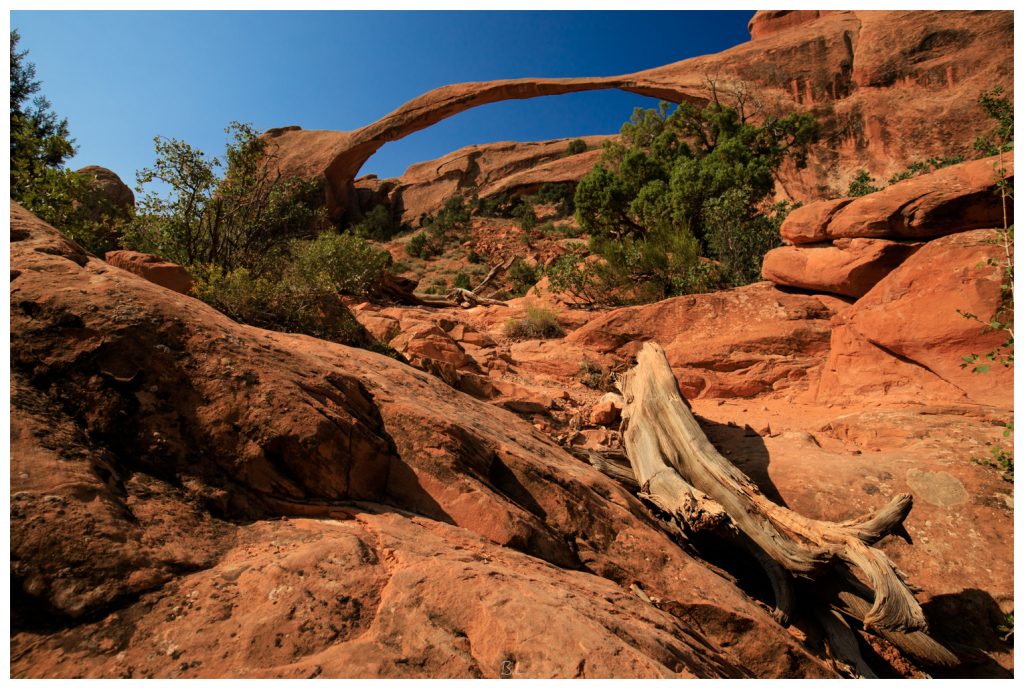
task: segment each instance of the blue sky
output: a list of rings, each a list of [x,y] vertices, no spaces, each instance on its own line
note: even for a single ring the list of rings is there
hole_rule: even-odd
[[[135,170],[152,163],[154,135],[182,138],[212,155],[223,151],[224,128],[232,120],[251,122],[259,129],[296,124],[308,129],[354,129],[369,123],[425,91],[448,83],[533,76],[599,76],[626,73],[728,48],[749,38],[745,27],[753,11],[597,12],[141,12],[12,11],[11,26],[18,31],[56,112],[66,117],[80,150],[70,167],[98,164],[112,169],[133,186]],[[507,140],[525,141],[616,132],[635,106],[653,106],[654,100],[610,90],[493,104],[463,113],[381,149],[362,169],[384,177],[400,175],[410,163],[435,158],[465,145]]]

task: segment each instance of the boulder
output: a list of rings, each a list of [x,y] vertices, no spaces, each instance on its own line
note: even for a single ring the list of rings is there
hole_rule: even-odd
[[[589,418],[590,424],[596,426],[610,426],[620,419],[624,403],[622,396],[614,393],[607,393],[591,407]]]
[[[91,165],[76,170],[77,174],[85,176],[89,181],[89,185],[94,197],[89,204],[89,210],[96,221],[100,220],[104,214],[127,215],[134,206],[135,202],[134,194],[129,186],[125,184],[117,174],[107,168]]]
[[[795,392],[807,388],[809,371],[821,365],[827,355],[831,330],[830,319],[848,305],[841,299],[825,295],[788,294],[765,281],[733,290],[672,298],[653,304],[616,309],[599,315],[564,339],[566,344],[602,353],[612,353],[627,360],[636,354],[643,342],[653,340],[662,345],[686,397],[751,397],[775,390],[791,389]]]
[[[796,210],[783,223],[780,232],[784,240],[797,244],[803,244],[841,238],[927,239],[969,230],[1002,226],[1005,218],[1012,218],[1012,197],[1008,198],[1006,209],[997,188],[1004,173],[1012,185],[1014,161],[994,156],[946,167],[931,173],[904,180],[871,194],[852,199],[817,202]]]
[[[12,411],[24,424],[12,427],[11,520],[12,675],[18,676],[500,676],[507,660],[513,675],[604,676],[828,676],[834,674],[735,585],[684,552],[629,491],[569,454],[522,419],[385,356],[308,337],[239,325],[209,306],[91,258],[44,223],[12,203],[11,282]],[[631,584],[661,607],[629,600]],[[61,624],[39,627],[57,613]]]
[[[153,283],[182,294],[190,294],[192,286],[192,277],[184,267],[151,254],[127,250],[116,250],[105,253],[106,263],[135,274]]]
[[[921,243],[903,243],[884,240],[856,238],[850,239],[843,238],[829,245],[785,246],[770,250],[764,257],[762,268],[762,277],[776,284],[799,288],[817,292],[828,292],[857,298],[863,296],[879,281],[916,251]]]
[[[963,368],[963,357],[995,350],[1008,338],[1006,332],[989,330],[986,325],[995,315],[1000,303],[1002,274],[998,263],[1004,259],[1003,248],[994,230],[978,230],[956,234],[929,242],[848,309],[835,317],[828,361],[819,382],[818,399],[823,401],[841,397],[875,395],[886,399],[920,402],[970,402],[1012,408],[1012,369],[996,364],[986,373],[971,373],[971,367]],[[977,320],[963,317],[967,313],[977,315]]]

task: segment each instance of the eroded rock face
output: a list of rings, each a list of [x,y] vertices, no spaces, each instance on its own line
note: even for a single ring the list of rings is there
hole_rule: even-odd
[[[988,330],[984,324],[992,319],[1000,303],[1002,275],[998,265],[1004,251],[994,230],[979,230],[956,234],[930,242],[876,285],[853,306],[835,317],[828,362],[823,370],[817,397],[822,400],[859,395],[877,396],[892,400],[980,403],[1012,408],[1012,370],[995,364],[988,373],[977,374],[962,366],[964,356],[995,350],[1008,337],[1005,332]],[[979,320],[965,318],[962,313],[975,314]]]
[[[504,100],[554,95],[589,90],[615,88],[675,102],[706,102],[709,97],[706,76],[714,73],[719,90],[727,91],[745,83],[762,101],[775,103],[783,110],[809,110],[823,121],[823,139],[804,170],[782,169],[780,195],[799,200],[816,200],[846,188],[858,169],[864,169],[884,180],[918,160],[969,152],[985,117],[976,102],[980,93],[999,84],[1012,94],[1013,54],[1013,16],[1011,12],[933,11],[837,11],[818,16],[776,11],[756,17],[751,26],[756,39],[718,54],[694,58],[628,75],[598,78],[502,80],[441,86],[409,102],[375,123],[351,132],[304,131],[286,127],[266,133],[277,144],[282,173],[324,181],[331,214],[340,218],[354,194],[353,181],[362,166],[381,146],[473,107]]]
[[[653,340],[662,345],[686,397],[752,397],[765,392],[793,387],[799,389],[806,387],[808,371],[820,364],[829,347],[830,318],[847,306],[840,298],[785,293],[769,283],[757,283],[730,291],[671,298],[654,304],[617,309],[598,316],[565,339],[567,343],[604,353],[613,352],[622,357],[633,357],[644,341]]]
[[[182,266],[162,259],[151,254],[127,250],[118,250],[105,253],[106,262],[116,267],[135,274],[149,281],[182,294],[190,294],[192,285],[192,279],[190,273]]]
[[[784,246],[771,250],[765,255],[762,267],[762,277],[776,284],[800,288],[818,292],[827,292],[856,298],[864,295],[879,281],[916,251],[921,243],[903,243],[890,241],[858,238],[844,239],[826,245]]]
[[[98,203],[93,203],[94,220],[100,220],[103,212],[118,214],[127,214],[130,208],[134,207],[135,201],[134,194],[129,186],[124,183],[117,174],[110,170],[100,166],[91,165],[75,170],[79,174],[88,177],[93,192],[97,197]]]
[[[462,395],[436,379],[380,355],[308,338],[239,325],[197,300],[172,292],[90,257],[47,225],[12,203],[11,269],[12,369],[12,673],[18,676],[204,675],[281,676],[499,676],[502,660],[512,659],[517,676],[565,675],[576,654],[596,654],[593,672],[606,676],[698,675],[825,676],[832,674],[738,589],[681,551],[633,496],[510,413]],[[658,608],[621,600],[632,582],[660,601]],[[555,653],[570,629],[581,650]],[[538,595],[537,603],[507,593],[528,586]],[[289,523],[280,516],[316,518]],[[58,626],[38,626],[55,615]]]
[[[927,239],[969,230],[1002,226],[1005,217],[1012,218],[1012,198],[1008,198],[1005,210],[997,187],[1004,175],[1012,185],[1013,175],[1013,161],[995,156],[954,165],[928,174],[901,181],[877,192],[856,198],[817,202],[797,209],[783,222],[780,232],[784,240],[797,245],[847,238]]]
[[[371,189],[388,185],[387,200],[401,220],[414,225],[421,215],[436,213],[448,198],[458,193],[468,197],[474,193],[484,198],[506,191],[533,192],[545,183],[577,182],[597,163],[601,153],[601,144],[610,137],[602,136],[582,137],[589,150],[569,157],[567,149],[572,138],[538,142],[507,142],[465,147],[438,159],[411,165],[400,178],[388,180],[362,179],[356,181],[357,193],[365,197]],[[369,198],[370,202],[379,200],[379,194]]]
[[[828,12],[819,10],[758,10],[748,24],[748,29],[752,40],[756,40],[812,22]]]

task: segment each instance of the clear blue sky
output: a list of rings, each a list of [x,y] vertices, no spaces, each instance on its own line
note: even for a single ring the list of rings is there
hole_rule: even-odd
[[[135,170],[152,163],[154,135],[182,138],[212,155],[223,151],[225,125],[232,120],[251,122],[259,129],[296,124],[308,129],[354,129],[369,123],[425,91],[448,83],[533,76],[555,77],[616,75],[722,50],[747,40],[746,24],[753,11],[597,12],[118,12],[12,11],[11,28],[17,29],[56,112],[66,117],[80,150],[71,167],[95,164],[111,168],[133,187]],[[493,104],[472,110],[386,146],[364,165],[363,172],[396,177],[411,163],[435,158],[465,145],[507,140],[525,141],[616,132],[636,105],[653,106],[654,100],[610,90]]]

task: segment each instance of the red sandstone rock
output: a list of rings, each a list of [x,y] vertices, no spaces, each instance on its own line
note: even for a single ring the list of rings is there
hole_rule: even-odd
[[[1012,370],[995,364],[988,373],[976,374],[962,367],[963,356],[991,351],[1006,339],[1007,333],[988,331],[985,326],[999,306],[1001,273],[997,265],[988,265],[988,259],[1001,260],[1003,250],[994,231],[980,230],[952,235],[928,243],[835,320],[828,363],[823,371],[817,395],[821,401],[853,395],[876,395],[895,400],[942,402],[964,401],[1008,407],[1012,406]],[[980,321],[964,318],[958,311],[976,314]]]
[[[644,341],[653,340],[662,345],[686,397],[751,397],[773,390],[806,387],[808,370],[820,365],[828,348],[831,317],[847,305],[839,299],[822,295],[810,296],[782,292],[769,283],[759,283],[729,291],[672,298],[654,304],[618,309],[599,315],[566,338],[566,343],[604,353],[613,352],[622,357],[633,357]]]
[[[911,164],[937,155],[968,154],[985,118],[977,103],[979,93],[999,84],[1012,93],[1013,55],[1013,16],[1011,12],[933,11],[834,11],[807,22],[807,15],[775,15],[774,21],[756,20],[751,25],[758,38],[715,55],[699,57],[628,75],[599,78],[506,80],[441,86],[409,102],[375,123],[351,132],[302,131],[291,128],[272,130],[266,136],[275,143],[283,174],[324,181],[330,212],[340,218],[354,193],[353,180],[366,161],[385,144],[470,108],[498,101],[612,88],[668,100],[708,101],[707,75],[715,74],[720,92],[743,82],[763,101],[776,103],[784,110],[826,108],[823,143],[811,153],[809,166],[802,171],[789,166],[782,170],[780,195],[801,200],[820,199],[824,193],[844,190],[860,168],[883,180]],[[797,28],[781,29],[795,21],[804,22]]]
[[[812,22],[829,11],[811,10],[759,10],[749,22],[747,27],[753,41]]]
[[[532,191],[549,182],[576,182],[593,167],[600,155],[601,145],[607,136],[581,137],[591,150],[568,157],[566,151],[571,138],[539,142],[503,142],[465,147],[440,158],[411,165],[400,178],[384,181],[391,186],[388,201],[401,212],[401,220],[414,225],[423,213],[436,213],[448,198],[459,192],[468,197],[475,193],[484,198],[504,191],[517,190]],[[356,183],[357,190],[371,184],[382,185],[377,179]]]
[[[606,393],[591,409],[589,418],[591,425],[599,426],[609,426],[619,420],[624,403],[622,397],[614,393]]]
[[[762,268],[762,277],[776,284],[855,297],[863,296],[878,282],[921,246],[917,243],[903,243],[881,240],[855,238],[838,240],[830,245],[786,246],[771,250],[765,255]]]
[[[996,171],[1001,167],[1012,184],[1014,161],[996,156],[951,166],[934,172],[905,180],[863,197],[814,203],[796,210],[783,223],[780,232],[785,240],[797,244],[817,242],[829,239],[861,237],[918,239],[931,238],[973,229],[1002,226],[1004,218],[1004,208],[997,187],[1002,173]],[[1012,218],[1012,197],[1006,208],[1007,217]]]
[[[169,262],[151,254],[126,250],[117,250],[106,253],[105,259],[109,264],[121,269],[126,270],[165,288],[184,294],[190,294],[192,286],[192,278],[186,269],[174,263]]]
[[[91,165],[76,170],[77,174],[84,175],[90,180],[89,184],[94,194],[98,196],[100,203],[93,203],[95,212],[94,219],[101,220],[102,211],[112,211],[116,214],[126,214],[135,204],[134,194],[129,186],[124,183],[117,174],[110,170],[100,166]]]
[[[202,302],[169,291],[90,257],[16,204],[11,205],[12,458],[11,493],[12,673],[17,676],[311,676],[498,676],[504,659],[525,676],[588,674],[574,657],[594,657],[594,672],[606,676],[684,675],[825,676],[832,674],[735,586],[685,554],[632,495],[512,414],[458,393],[435,379],[386,357],[311,338],[238,325]],[[633,583],[660,603],[661,610],[622,600]],[[57,629],[37,626],[54,609],[65,616]],[[509,595],[529,588],[538,598]],[[316,518],[281,522],[281,516]]]

